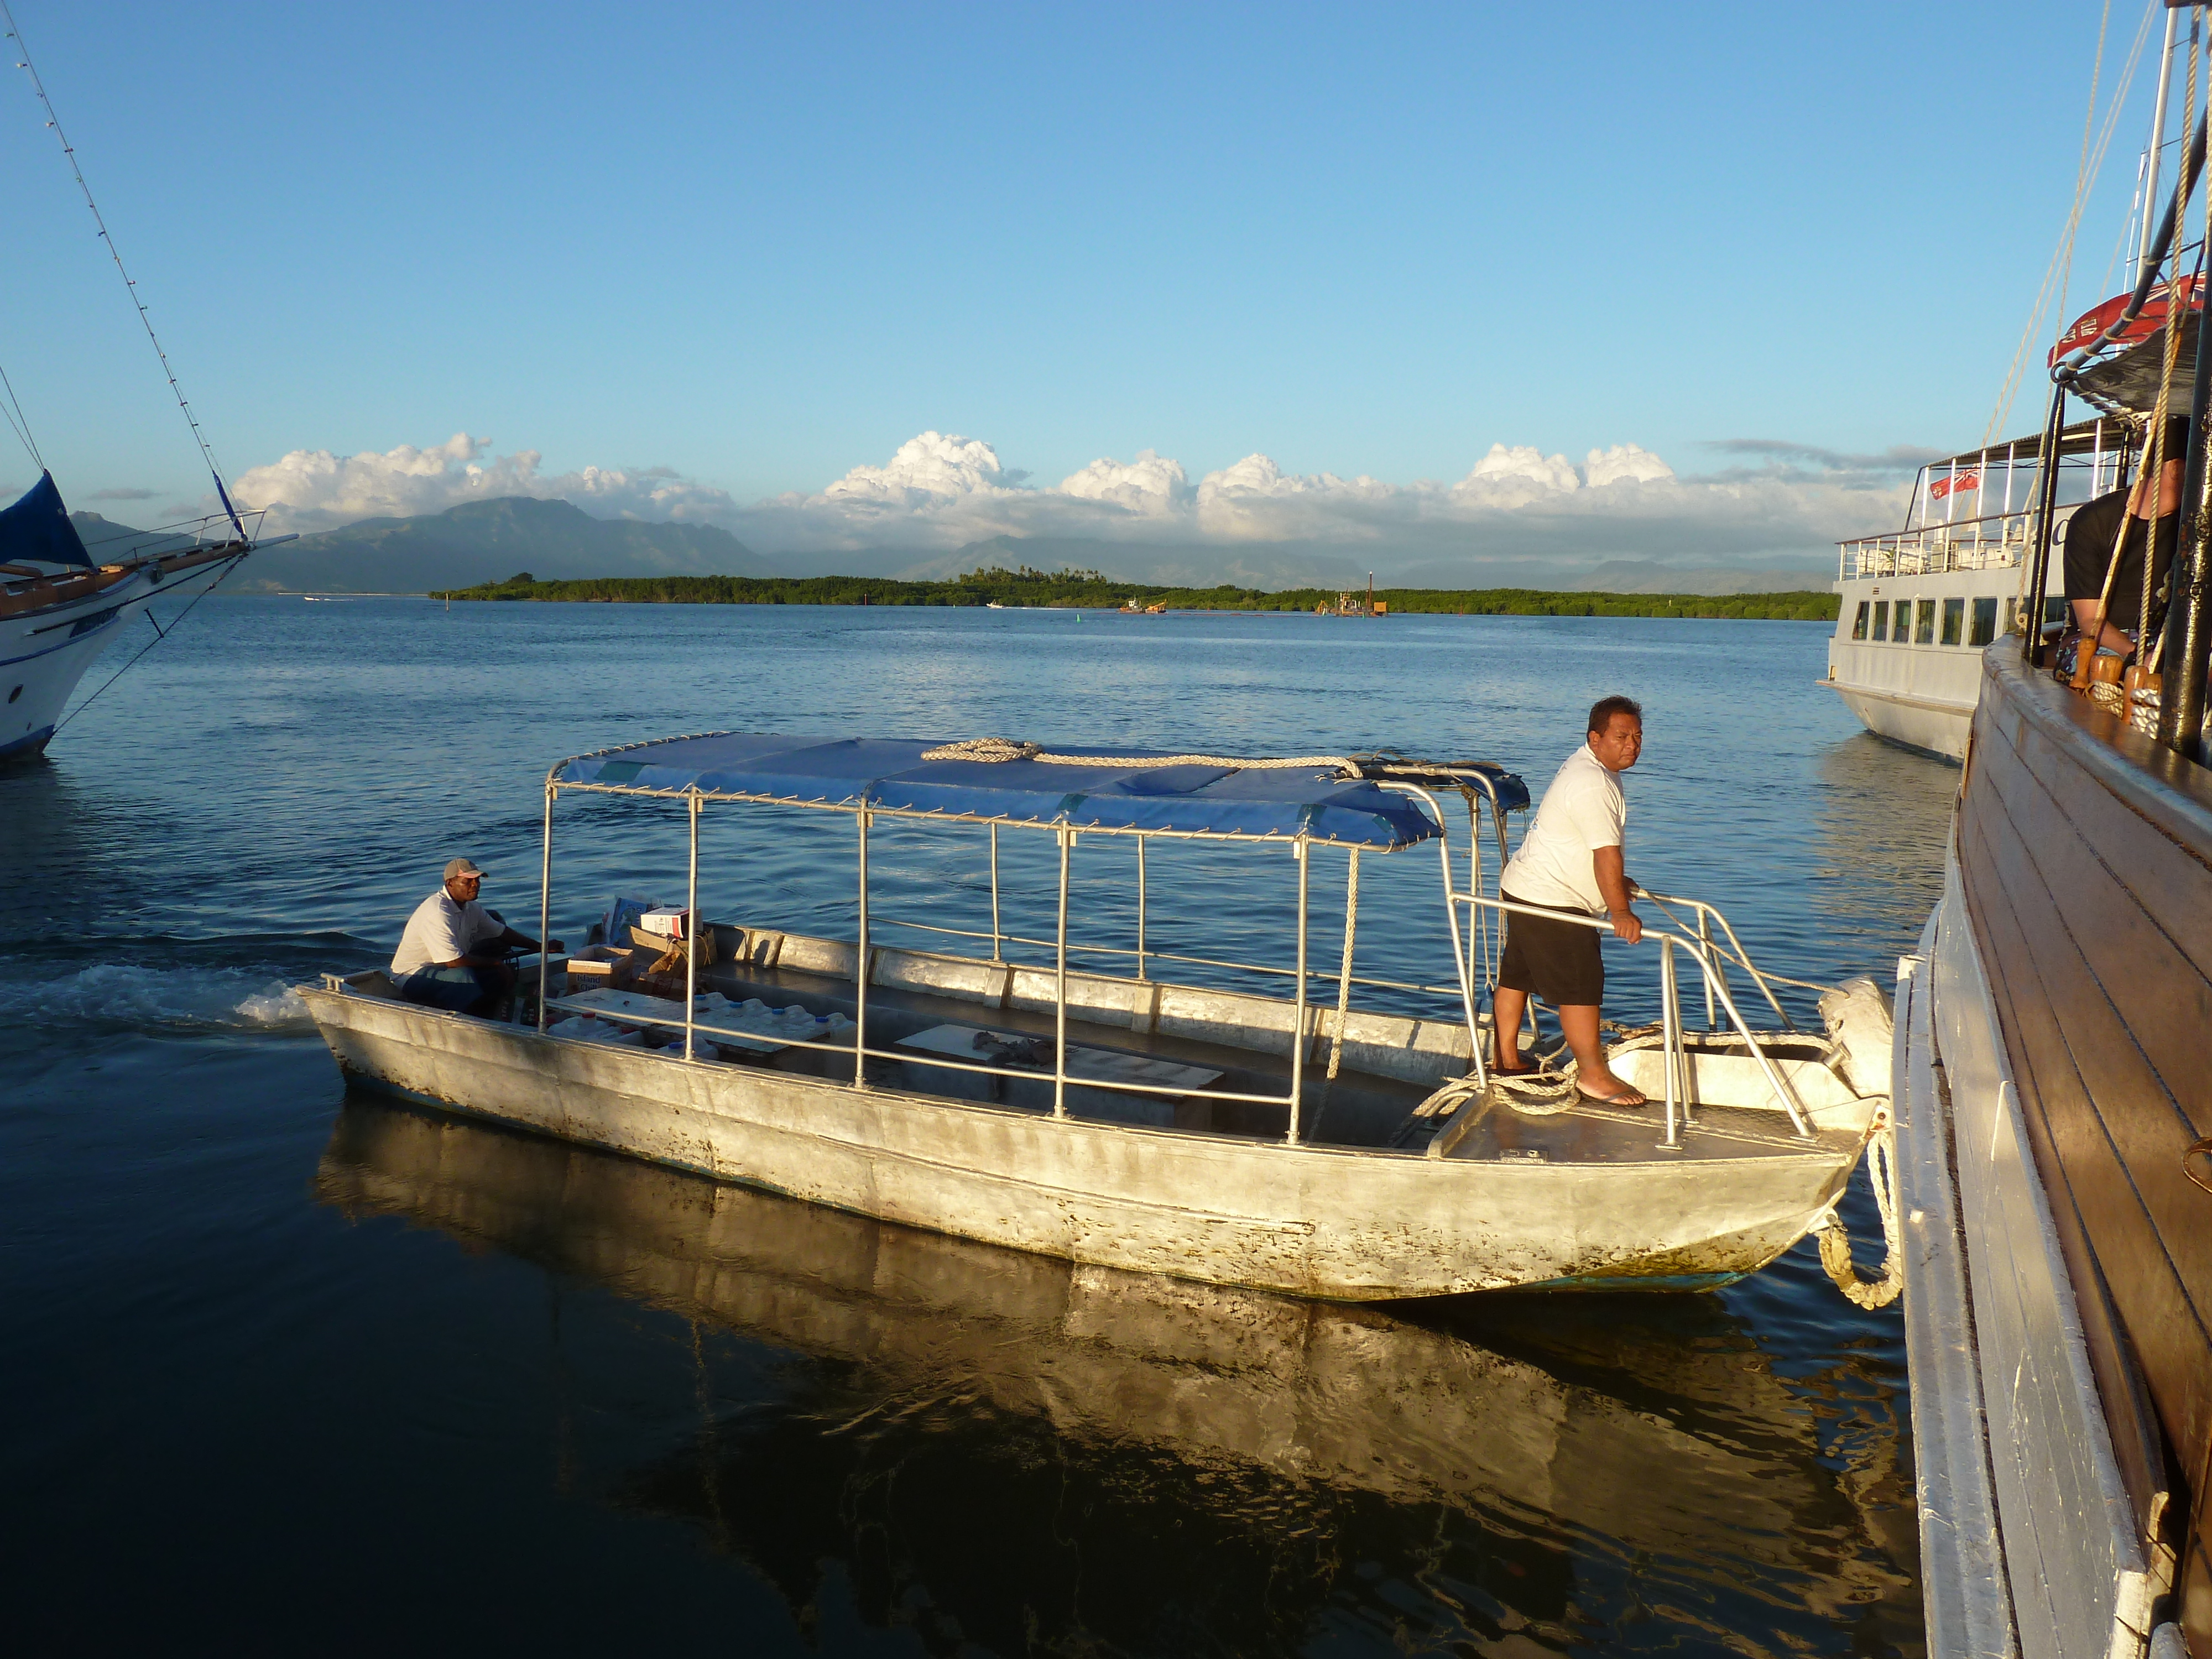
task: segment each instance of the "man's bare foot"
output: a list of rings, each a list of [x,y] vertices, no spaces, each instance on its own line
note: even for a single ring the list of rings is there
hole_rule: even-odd
[[[1595,1103],[1626,1108],[1649,1104],[1648,1097],[1607,1071],[1588,1082],[1577,1079],[1577,1090],[1583,1098]]]

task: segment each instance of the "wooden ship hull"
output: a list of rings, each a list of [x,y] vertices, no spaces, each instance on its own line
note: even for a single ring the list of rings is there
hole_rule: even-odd
[[[1941,905],[1901,973],[1897,1011],[1900,1188],[1910,1255],[1906,1303],[1931,1653],[2212,1654],[2212,1534],[2201,1503],[2212,1428],[2212,1188],[2199,1135],[2212,1124],[2212,775],[2022,662],[2017,639],[1987,652]]]

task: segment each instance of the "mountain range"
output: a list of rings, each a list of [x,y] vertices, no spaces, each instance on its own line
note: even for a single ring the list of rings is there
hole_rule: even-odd
[[[1364,584],[1370,568],[1385,585],[1452,589],[1518,586],[1550,590],[1721,594],[1826,587],[1831,573],[1810,563],[1770,568],[1674,566],[1650,560],[1619,559],[1566,569],[1527,559],[1410,557],[1382,547],[1351,557],[1341,546],[1318,543],[1163,544],[999,535],[952,550],[878,548],[762,556],[727,532],[709,525],[594,518],[565,500],[517,496],[465,503],[434,514],[365,520],[257,553],[228,584],[231,592],[413,593],[500,581],[524,572],[542,580],[680,575],[887,577],[911,580],[945,580],[986,567],[1094,569],[1114,580],[1162,586],[1353,588]],[[73,515],[88,546],[116,547],[143,533],[86,512]]]
[[[240,592],[415,593],[502,580],[525,571],[540,578],[723,574],[749,576],[780,574],[728,532],[708,525],[597,519],[565,501],[517,496],[465,503],[435,514],[366,520],[255,554],[230,586]]]

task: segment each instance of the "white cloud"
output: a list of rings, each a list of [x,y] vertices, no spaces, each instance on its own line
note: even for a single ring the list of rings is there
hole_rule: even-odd
[[[1389,505],[1398,489],[1364,475],[1348,481],[1333,474],[1287,475],[1268,456],[1255,453],[1201,479],[1195,495],[1195,527],[1206,536],[1244,541],[1290,539],[1311,536],[1322,526],[1339,526],[1347,540],[1368,540],[1358,526],[1364,511]]]
[[[409,516],[441,512],[466,501],[516,495],[566,499],[599,517],[725,521],[735,506],[726,492],[684,479],[665,467],[633,471],[593,467],[556,477],[540,473],[540,452],[525,449],[504,457],[483,459],[491,441],[460,433],[429,448],[404,445],[384,453],[368,451],[342,457],[326,450],[297,450],[237,477],[232,493],[241,506],[269,509],[265,530],[311,532],[368,518]]]
[[[1057,493],[1076,499],[1103,501],[1139,514],[1157,516],[1168,514],[1190,494],[1187,476],[1181,464],[1147,447],[1129,464],[1103,457],[1061,481]]]
[[[992,536],[1050,538],[1187,552],[1194,561],[1358,556],[1364,568],[1420,568],[1425,580],[1480,580],[1486,570],[1555,573],[1562,583],[1610,559],[1710,566],[1826,562],[1834,538],[1891,526],[1902,511],[1905,490],[1894,469],[1827,464],[1825,453],[1772,441],[1733,440],[1723,448],[1766,462],[1707,477],[1680,477],[1662,457],[1632,442],[1589,449],[1583,468],[1533,447],[1494,443],[1456,483],[1290,472],[1259,453],[1191,482],[1181,463],[1146,448],[1127,460],[1102,457],[1051,486],[1030,486],[987,441],[931,430],[902,443],[884,465],[859,465],[822,487],[741,506],[723,491],[665,469],[599,469],[548,476],[533,450],[495,457],[488,441],[459,433],[442,444],[347,455],[297,450],[238,479],[239,499],[272,509],[270,528],[313,531],[366,517],[417,514],[506,495],[567,498],[596,516],[698,520],[721,525],[773,562],[787,556],[794,568],[828,568],[840,554],[911,553],[917,566]]]
[[[1535,447],[1510,447],[1497,442],[1462,482],[1462,489],[1532,484],[1544,490],[1564,492],[1580,489],[1582,481],[1562,453],[1545,457]]]
[[[1674,480],[1677,475],[1662,459],[1633,443],[1624,443],[1602,451],[1594,448],[1588,453],[1584,470],[1588,484],[1594,489],[1620,483],[1649,483]]]
[[[931,430],[905,442],[884,467],[858,465],[824,488],[819,499],[831,502],[915,508],[993,494],[1012,486],[993,447],[986,442]]]

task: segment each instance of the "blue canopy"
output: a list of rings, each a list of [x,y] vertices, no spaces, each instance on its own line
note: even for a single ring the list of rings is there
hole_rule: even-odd
[[[0,563],[27,560],[88,567],[93,565],[49,472],[43,472],[38,483],[10,507],[0,511]]]
[[[1346,779],[1331,765],[1261,770],[1201,764],[1161,765],[1158,752],[1085,745],[1080,752],[1103,757],[1098,765],[1033,761],[923,760],[935,743],[910,740],[811,738],[773,734],[721,733],[642,744],[573,758],[555,768],[550,781],[644,794],[687,792],[800,804],[955,816],[1013,823],[1231,837],[1294,837],[1387,851],[1419,843],[1438,831],[1417,801],[1364,779]]]

